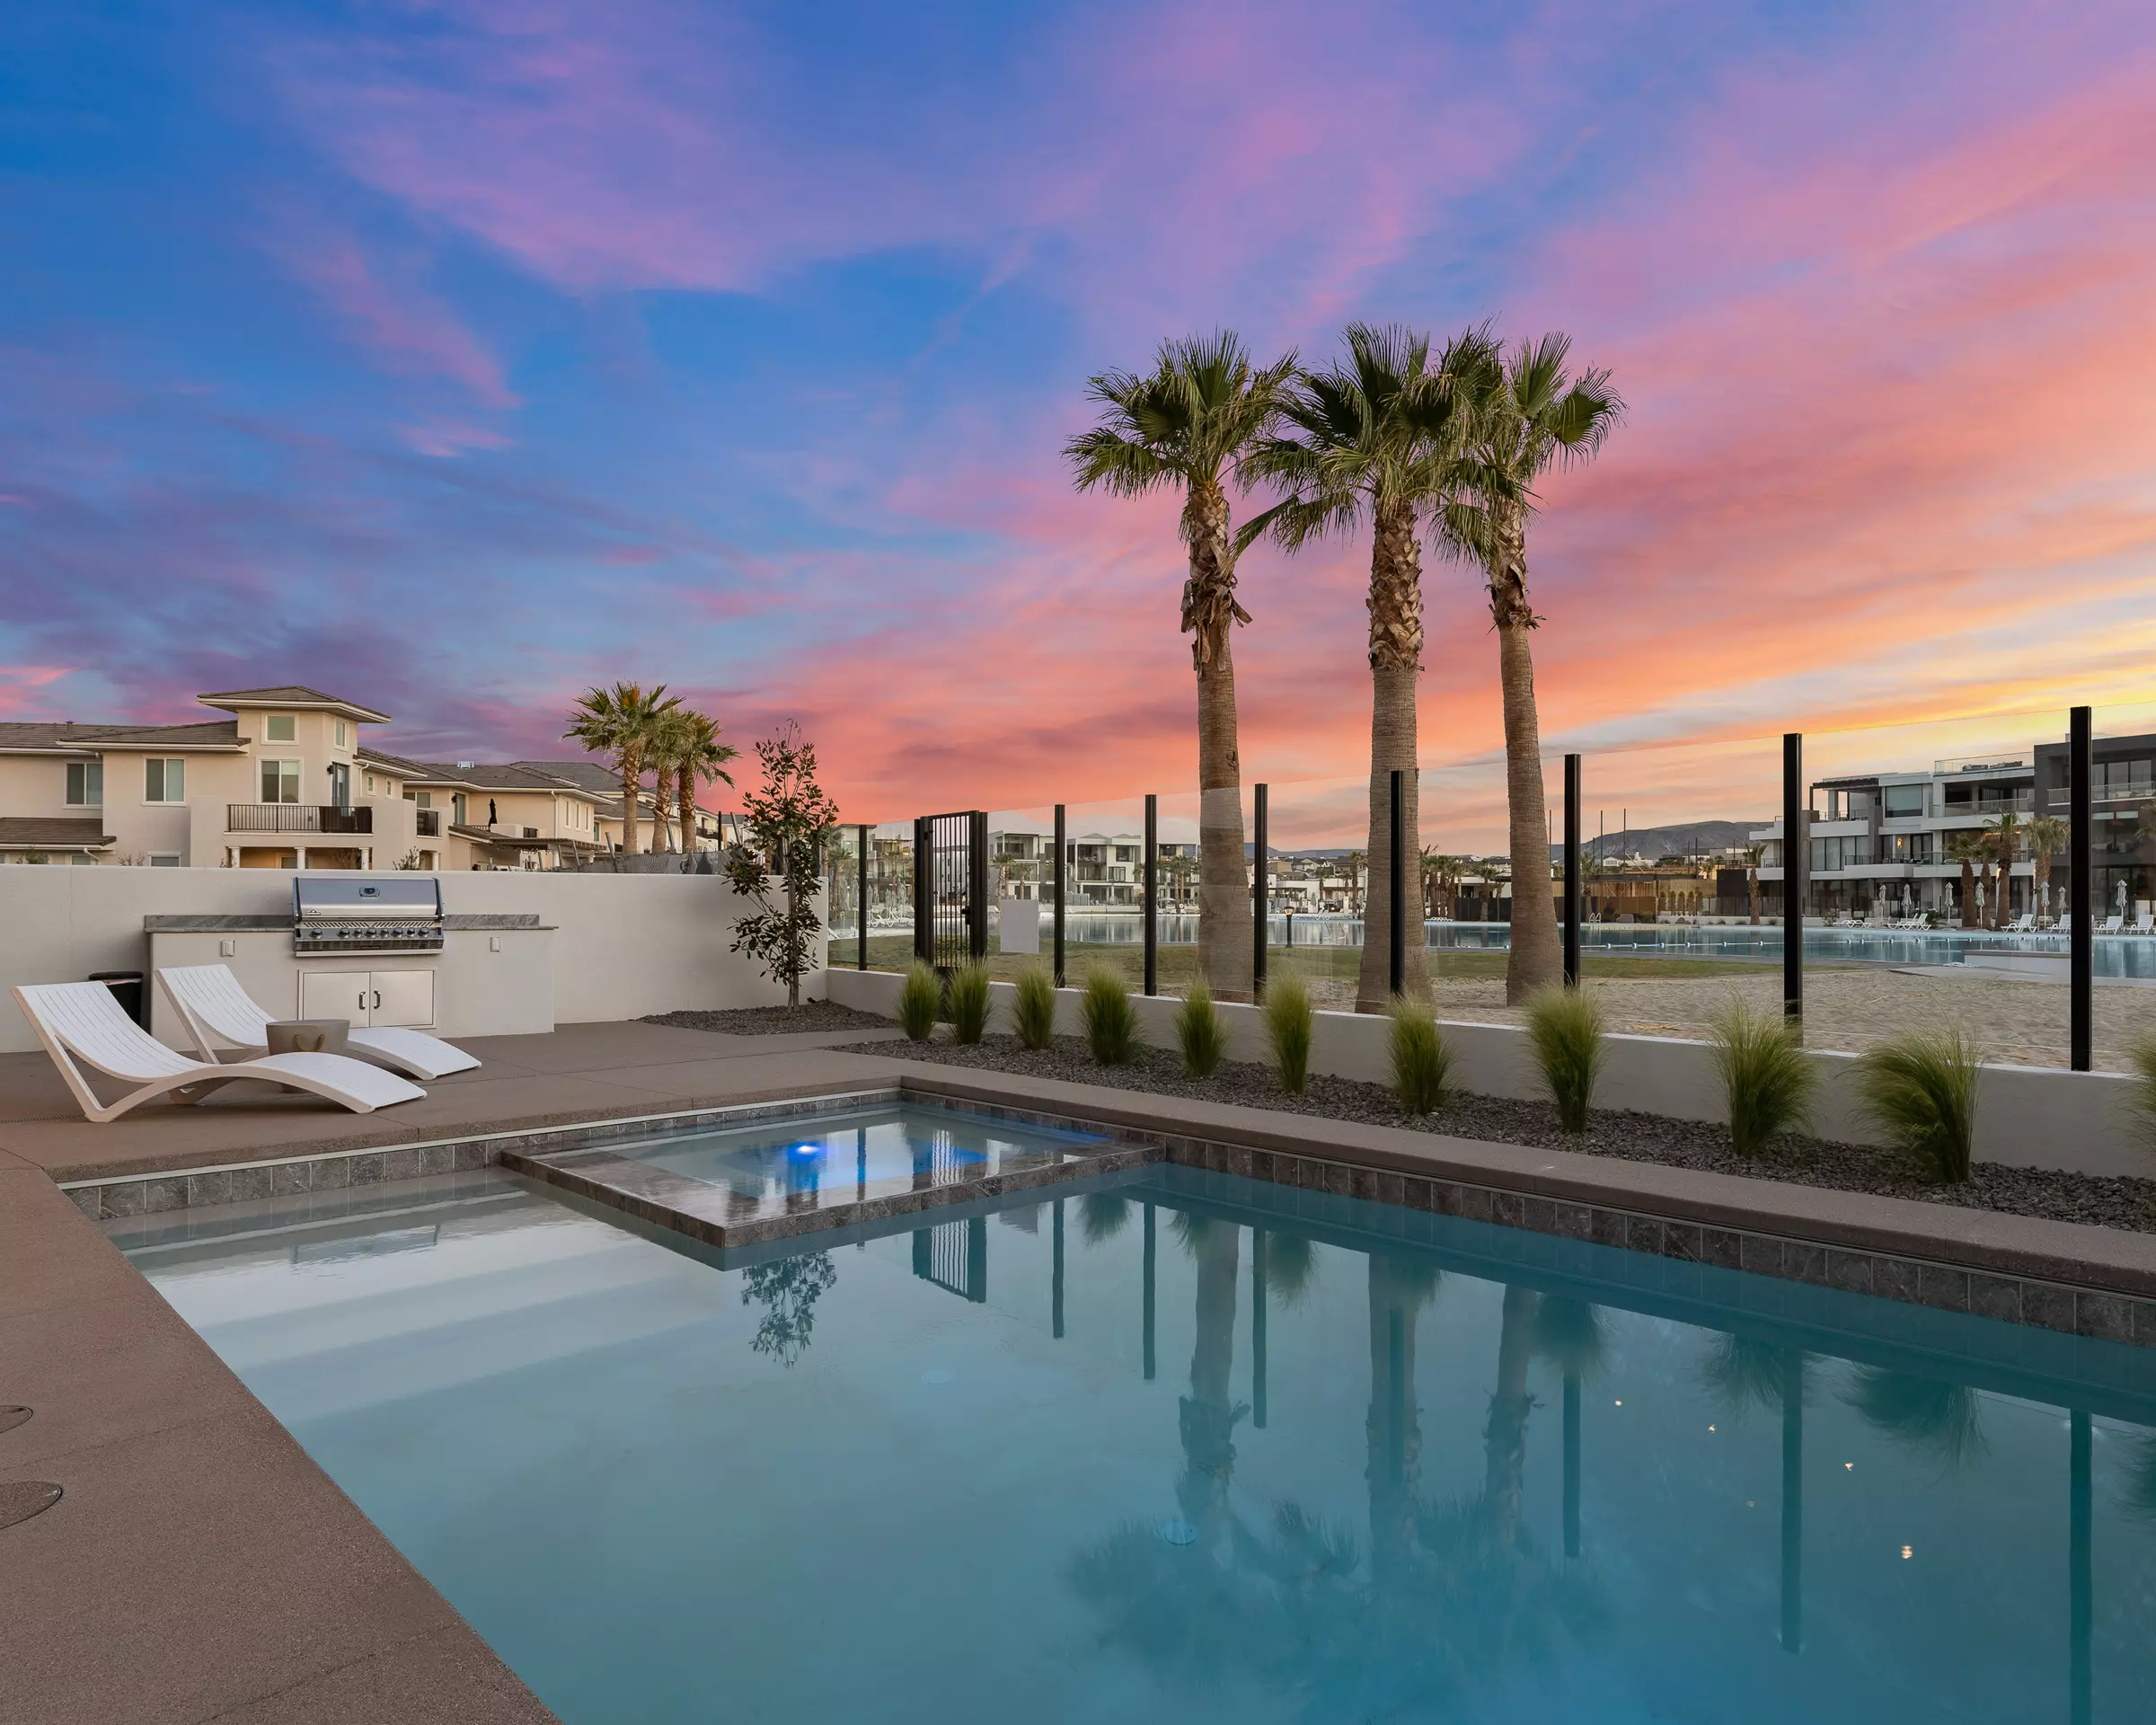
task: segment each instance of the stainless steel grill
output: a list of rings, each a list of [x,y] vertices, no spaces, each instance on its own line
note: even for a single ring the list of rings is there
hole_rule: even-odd
[[[301,955],[350,952],[416,952],[441,951],[444,944],[444,921],[438,880],[430,875],[394,880],[330,873],[294,878],[294,950]]]

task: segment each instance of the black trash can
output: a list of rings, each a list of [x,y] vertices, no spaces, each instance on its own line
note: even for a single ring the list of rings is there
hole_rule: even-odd
[[[105,983],[128,1015],[145,1030],[149,1028],[149,1005],[144,973],[138,970],[92,973],[87,980]]]

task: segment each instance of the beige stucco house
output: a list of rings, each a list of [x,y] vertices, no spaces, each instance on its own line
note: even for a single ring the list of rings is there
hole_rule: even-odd
[[[387,725],[387,714],[302,686],[202,694],[198,700],[229,717],[178,726],[0,722],[0,862],[160,866],[455,870],[559,867],[621,845],[620,782],[596,763],[441,764],[415,761],[361,743],[362,728]],[[679,848],[677,822],[661,818],[655,837],[649,792],[640,808],[639,848]],[[716,835],[716,818],[699,809],[698,829]]]

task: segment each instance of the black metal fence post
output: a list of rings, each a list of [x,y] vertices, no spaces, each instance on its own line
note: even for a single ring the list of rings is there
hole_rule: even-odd
[[[869,907],[870,871],[869,860],[871,827],[864,824],[858,827],[859,837],[857,928],[858,932],[857,970],[868,969]]]
[[[1059,988],[1065,985],[1066,810],[1063,803],[1054,805],[1054,838],[1055,854],[1053,874],[1055,900],[1053,914],[1053,966],[1055,985]]]
[[[934,960],[933,916],[933,887],[930,819],[917,817],[915,823],[913,869],[914,881],[915,953],[917,960],[932,964]]]
[[[1577,987],[1580,979],[1583,881],[1580,854],[1582,804],[1582,756],[1570,752],[1563,756],[1563,799],[1562,857],[1563,878],[1562,960],[1563,982],[1567,987]]]
[[[1800,1026],[1803,1011],[1803,936],[1807,870],[1808,862],[1808,830],[1805,817],[1807,800],[1804,782],[1801,733],[1785,733],[1783,740],[1782,880],[1784,905],[1783,1007],[1785,1017]]]
[[[1156,900],[1158,862],[1157,820],[1157,794],[1147,793],[1144,800],[1143,870],[1144,913],[1144,994],[1149,997],[1157,994],[1157,930]]]
[[[970,811],[968,818],[968,941],[970,958],[977,964],[986,958],[988,919],[988,817],[985,811]]]
[[[1261,998],[1267,978],[1269,930],[1268,855],[1268,785],[1261,782],[1254,786],[1253,832],[1254,842],[1253,906],[1253,999]]]
[[[1391,771],[1388,852],[1390,872],[1388,898],[1389,932],[1388,973],[1390,995],[1400,996],[1405,990],[1406,923],[1404,802],[1404,772],[1397,768]]]
[[[2071,709],[2068,748],[2070,891],[2070,1066],[2074,1071],[2092,1070],[2093,987],[2093,837],[2091,814],[2092,707],[2077,706]]]

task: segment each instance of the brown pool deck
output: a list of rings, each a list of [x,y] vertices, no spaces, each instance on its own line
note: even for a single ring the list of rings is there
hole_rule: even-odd
[[[893,1063],[823,1050],[861,1034],[737,1038],[631,1022],[567,1027],[548,1036],[470,1039],[481,1068],[430,1084],[425,1101],[361,1117],[296,1095],[216,1096],[198,1106],[155,1103],[105,1127],[85,1123],[42,1054],[0,1055],[0,1406],[28,1405],[33,1417],[0,1435],[0,1482],[52,1481],[66,1493],[52,1508],[0,1532],[0,1722],[532,1722],[553,1717],[318,1467],[55,1182],[283,1157],[800,1095],[888,1079]]]
[[[1737,1268],[1771,1279],[1746,1283],[1748,1314],[1798,1322],[1820,1288],[1863,1292],[1928,1307],[1948,1376],[1974,1315],[2021,1322],[2034,1370],[2065,1371],[2143,1401],[2156,1393],[2156,1236],[932,1064],[835,1049],[861,1031],[754,1038],[619,1022],[568,1027],[546,1036],[469,1040],[482,1068],[430,1084],[425,1101],[361,1117],[296,1095],[213,1098],[198,1107],[157,1103],[108,1127],[84,1123],[41,1055],[0,1055],[0,1406],[28,1404],[34,1417],[0,1434],[0,1482],[53,1481],[66,1495],[42,1515],[0,1530],[0,1725],[19,1721],[526,1721],[552,1716],[137,1273],[61,1183],[384,1149],[369,1178],[393,1178],[395,1146],[884,1087],[1142,1132],[1185,1167],[1253,1176],[1314,1194],[1374,1198],[1395,1207],[1383,1226],[1418,1226],[1412,1210],[1487,1220],[1551,1237],[1538,1250],[1560,1273],[1580,1250],[1619,1244],[1640,1298],[1705,1301],[1683,1311],[1713,1322],[1713,1275]]]

